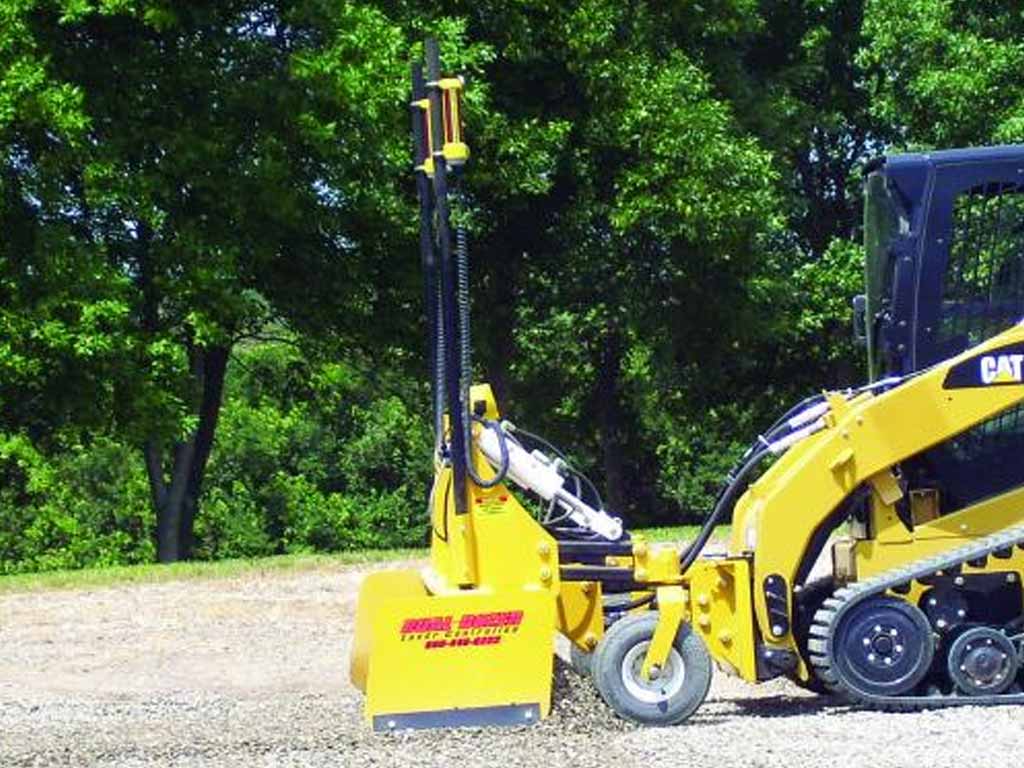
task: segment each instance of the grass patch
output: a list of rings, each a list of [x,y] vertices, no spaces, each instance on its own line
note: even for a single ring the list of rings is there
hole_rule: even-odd
[[[701,528],[698,524],[677,526],[657,527],[637,530],[636,533],[642,535],[648,540],[654,542],[681,542],[695,539]],[[729,536],[730,530],[730,525],[722,525],[717,527],[712,539],[723,539]]]
[[[392,549],[388,550],[368,550],[326,554],[302,554],[215,561],[196,561],[165,565],[151,564],[18,574],[0,577],[0,594],[27,591],[94,588],[142,583],[153,583],[197,579],[223,579],[270,571],[298,571],[382,562],[405,558],[427,556],[427,549]],[[694,539],[701,527],[693,525],[640,529],[635,532],[654,542],[681,542]],[[727,537],[729,526],[720,526],[716,532],[716,538]]]

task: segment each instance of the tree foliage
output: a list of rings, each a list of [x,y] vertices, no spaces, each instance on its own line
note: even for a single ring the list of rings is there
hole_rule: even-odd
[[[877,72],[873,108],[881,120],[900,127],[901,138],[911,146],[941,147],[1024,141],[1024,81],[1019,77],[1024,56],[1024,16],[1019,3],[1008,0],[969,2],[962,0],[911,1],[869,0],[864,28],[871,42],[859,54],[860,61]]]
[[[419,542],[430,471],[422,309],[408,143],[407,75],[426,33],[440,37],[446,69],[467,75],[467,128],[474,157],[456,189],[455,216],[471,232],[476,363],[510,418],[556,439],[607,488],[609,503],[633,523],[692,519],[706,508],[722,473],[744,443],[788,403],[817,388],[857,382],[863,369],[849,337],[849,297],[860,290],[860,163],[888,147],[946,146],[1022,139],[1021,12],[1011,1],[719,0],[697,4],[607,0],[446,3],[292,0],[167,3],[160,0],[0,0],[0,571]]]

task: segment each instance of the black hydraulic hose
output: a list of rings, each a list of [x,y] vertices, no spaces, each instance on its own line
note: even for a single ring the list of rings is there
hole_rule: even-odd
[[[778,437],[783,428],[788,426],[788,421],[802,411],[819,403],[824,400],[824,395],[816,394],[805,398],[789,409],[779,418],[774,422],[770,428],[760,435],[756,441],[748,447],[747,451],[743,454],[738,463],[742,465],[751,456]],[[728,477],[734,476],[735,469]]]
[[[727,479],[717,495],[713,510],[701,530],[697,538],[681,556],[681,573],[685,573],[695,560],[709,539],[727,509],[732,508],[738,495],[746,488],[745,479],[769,452],[768,446],[788,425],[788,421],[802,411],[823,401],[824,395],[819,394],[805,398],[791,408],[751,445],[733,470],[727,475]],[[859,393],[883,386],[887,389],[920,374],[917,373],[889,381],[875,382],[855,390]]]
[[[765,438],[769,438],[781,428],[787,425],[788,421],[802,411],[819,403],[824,400],[824,395],[819,394],[806,397],[788,410],[764,433]]]
[[[453,474],[455,511],[457,515],[467,514],[468,506],[466,455],[464,423],[468,415],[460,406],[459,376],[460,360],[457,344],[459,336],[455,260],[452,255],[452,240],[449,222],[447,164],[442,152],[443,138],[442,98],[439,48],[436,40],[431,38],[426,41],[425,54],[427,69],[427,94],[429,101],[429,127],[434,164],[433,183],[434,223],[439,259],[438,275],[441,289],[441,309],[444,333],[445,400],[448,406],[448,414],[452,427],[450,433],[450,457]]]
[[[711,513],[701,529],[696,539],[684,552],[680,558],[680,574],[685,574],[695,561],[707,543],[719,523],[727,511],[731,511],[737,498],[746,489],[746,480],[761,461],[770,451],[763,449],[750,456],[720,494]]]
[[[507,436],[499,422],[474,416],[473,421],[482,424],[484,428],[493,430],[496,434],[499,446],[500,456],[499,465],[494,476],[486,480],[478,476],[472,463],[471,456],[467,456],[467,467],[474,483],[482,488],[492,488],[503,482],[508,472],[510,464],[510,456],[507,441]]]

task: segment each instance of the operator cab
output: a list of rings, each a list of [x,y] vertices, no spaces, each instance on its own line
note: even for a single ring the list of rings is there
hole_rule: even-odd
[[[871,380],[912,373],[958,354],[1024,319],[1024,145],[888,156],[870,164],[865,184],[865,296],[855,299],[855,319],[866,342]],[[1024,484],[1024,407],[1015,407],[903,463],[909,485],[937,489],[943,515]]]

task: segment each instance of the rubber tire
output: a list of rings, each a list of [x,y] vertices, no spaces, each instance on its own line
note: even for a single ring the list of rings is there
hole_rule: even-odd
[[[570,665],[573,670],[582,677],[589,677],[592,672],[592,668],[594,653],[584,651],[575,644],[570,641]]]
[[[685,676],[680,690],[666,700],[658,703],[644,702],[630,694],[622,679],[622,664],[630,650],[637,645],[651,640],[658,621],[657,611],[624,617],[609,628],[594,652],[592,662],[592,678],[602,698],[615,713],[624,719],[646,725],[665,726],[679,724],[692,715],[704,701],[710,686],[712,671],[712,661],[703,641],[685,622],[681,625],[673,644],[681,659]]]
[[[836,588],[835,580],[832,575],[816,579],[807,583],[794,600],[793,621],[793,635],[802,660],[811,672],[811,679],[805,682],[794,676],[787,678],[802,689],[821,695],[840,695],[840,692],[833,689],[820,679],[811,663],[808,645],[809,634],[815,613],[820,609],[825,600],[832,596]]]

